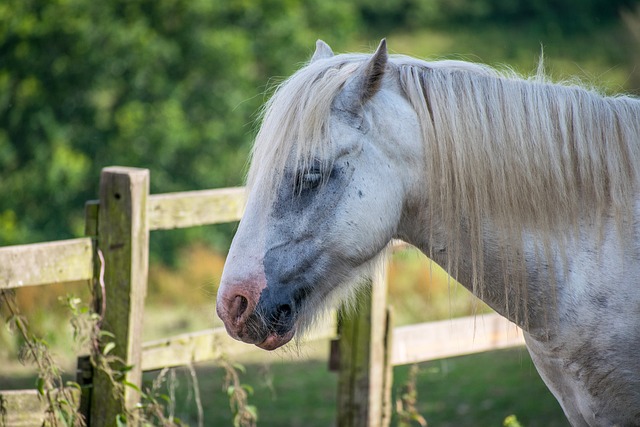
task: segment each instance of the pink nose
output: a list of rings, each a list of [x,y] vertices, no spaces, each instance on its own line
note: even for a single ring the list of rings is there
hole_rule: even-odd
[[[253,307],[249,308],[249,301],[246,296],[238,294],[228,296],[219,294],[217,299],[216,308],[218,315],[223,322],[229,334],[236,339],[241,339],[242,331],[248,317],[253,311]]]
[[[254,336],[252,328],[247,325],[247,321],[254,312],[262,290],[267,285],[263,280],[228,281],[223,279],[217,296],[216,309],[218,315],[223,322],[229,335],[236,339],[253,344],[259,337]]]
[[[228,314],[230,322],[236,324],[242,321],[242,316],[246,311],[248,307],[248,302],[247,298],[241,295],[236,295],[231,302],[229,306]]]

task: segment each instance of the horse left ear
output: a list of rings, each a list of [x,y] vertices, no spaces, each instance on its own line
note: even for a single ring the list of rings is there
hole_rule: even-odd
[[[310,61],[310,62],[314,62],[318,60],[323,59],[330,58],[334,56],[334,54],[332,50],[328,44],[321,40],[317,40],[316,45],[316,49]]]
[[[338,99],[336,99],[338,108],[355,113],[359,112],[363,105],[375,95],[379,91],[385,71],[388,60],[388,56],[386,44],[386,40],[382,39],[376,51],[366,64],[359,70],[353,78],[347,82]]]

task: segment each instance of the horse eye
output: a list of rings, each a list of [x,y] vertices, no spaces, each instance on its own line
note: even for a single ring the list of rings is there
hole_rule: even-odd
[[[322,173],[317,170],[311,170],[301,174],[297,180],[298,186],[298,191],[311,190],[317,188],[321,184],[323,177]]]

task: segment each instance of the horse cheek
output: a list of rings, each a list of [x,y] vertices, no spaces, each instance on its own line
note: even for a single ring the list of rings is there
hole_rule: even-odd
[[[383,197],[384,192],[380,193],[370,186],[357,186],[350,196],[346,205],[343,209],[343,217],[339,220],[334,233],[338,236],[337,243],[343,252],[342,256],[351,259],[353,266],[356,267],[369,261],[380,253],[386,246],[395,234],[400,215],[399,202],[392,197]]]

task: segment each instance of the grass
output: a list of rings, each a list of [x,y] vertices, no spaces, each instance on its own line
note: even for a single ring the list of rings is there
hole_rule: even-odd
[[[467,426],[500,426],[507,416],[515,414],[524,427],[561,427],[569,426],[558,404],[539,378],[526,351],[520,348],[422,363],[417,377],[418,409],[432,427]],[[313,357],[300,361],[291,360],[285,355],[279,360],[271,355],[263,362],[253,359],[245,362],[246,372],[241,379],[254,390],[249,402],[257,406],[259,415],[258,425],[269,427],[327,427],[335,424],[337,379],[335,374],[328,371],[326,361],[316,357],[322,352],[313,348]],[[232,426],[232,417],[226,392],[223,388],[224,370],[208,365],[196,367],[197,376],[204,412],[204,426]],[[189,425],[197,425],[197,407],[193,396],[191,375],[186,368],[176,368],[174,397],[175,415]],[[394,368],[394,400],[407,377],[409,366]],[[7,378],[0,375],[1,386],[33,387],[33,379],[27,377],[13,378],[11,384],[6,383]],[[147,383],[153,380],[155,374],[149,373],[144,376]],[[328,342],[315,344],[319,348],[328,348]],[[394,415],[392,426],[397,422]]]
[[[557,404],[541,382],[526,352],[520,349],[450,359],[422,364],[417,380],[418,410],[432,426],[499,425],[506,416],[515,413],[524,426],[563,426],[564,418]],[[253,393],[249,400],[259,411],[259,426],[331,426],[335,419],[336,375],[327,370],[329,342],[308,343],[298,350],[270,353],[252,351],[236,360],[247,368],[241,382],[251,386]],[[424,256],[413,250],[405,250],[395,254],[389,269],[390,282],[389,299],[394,306],[398,324],[403,324],[450,318],[486,310],[467,291],[448,279],[442,270],[429,264]],[[176,290],[165,290],[155,297],[157,289],[150,290],[151,297],[145,313],[145,340],[212,327],[214,304],[208,284],[203,291],[199,283],[212,282],[210,277],[205,279],[194,278],[193,289],[196,296],[189,296],[190,304],[170,304],[163,295],[177,295]],[[196,366],[199,395],[203,404],[205,426],[232,426],[232,415],[224,385],[224,370],[211,365]],[[179,368],[173,371],[174,381],[165,381],[163,393],[173,397],[175,415],[190,425],[197,425],[197,408],[191,374],[187,368]],[[34,388],[34,370],[24,367],[15,361],[0,364],[0,389]],[[184,257],[181,268],[193,274],[196,264],[219,265],[219,256],[199,249],[187,251],[193,255]],[[58,347],[54,351],[68,373],[66,378],[73,379],[74,353]],[[46,331],[68,329],[63,318],[47,316]],[[395,371],[394,394],[406,380],[408,367],[396,367]],[[149,384],[158,373],[147,373],[144,380]],[[67,345],[69,338],[56,337],[54,342]],[[159,285],[154,282],[151,286],[170,287],[166,280]],[[176,281],[175,286],[188,286],[184,281]],[[167,387],[168,383],[174,383],[173,393]]]
[[[500,426],[507,416],[515,414],[524,427],[558,427],[569,426],[558,404],[539,378],[526,351],[522,349],[511,349],[420,364],[416,383],[418,396],[417,409],[431,426]],[[326,361],[315,357],[302,361],[276,360],[264,361],[249,360],[245,365],[247,370],[242,380],[255,391],[249,402],[257,406],[260,426],[321,427],[335,425],[337,376],[327,370]],[[205,401],[204,408],[205,425],[220,426],[231,426],[231,417],[225,392],[221,386],[224,374],[221,369],[210,366],[202,366],[197,369],[201,395]],[[194,399],[188,396],[191,388],[188,371],[184,368],[180,368],[175,396],[178,417],[192,425],[197,423]],[[394,400],[407,377],[409,366],[394,368]],[[391,425],[398,425],[395,414]],[[319,344],[328,348],[327,342]]]
[[[521,348],[441,360],[422,364],[418,376],[418,410],[432,426],[500,426],[507,416],[514,414],[525,427],[536,427],[569,426],[559,405],[539,377],[525,349]],[[396,368],[395,384],[401,384],[406,376],[407,367]]]

